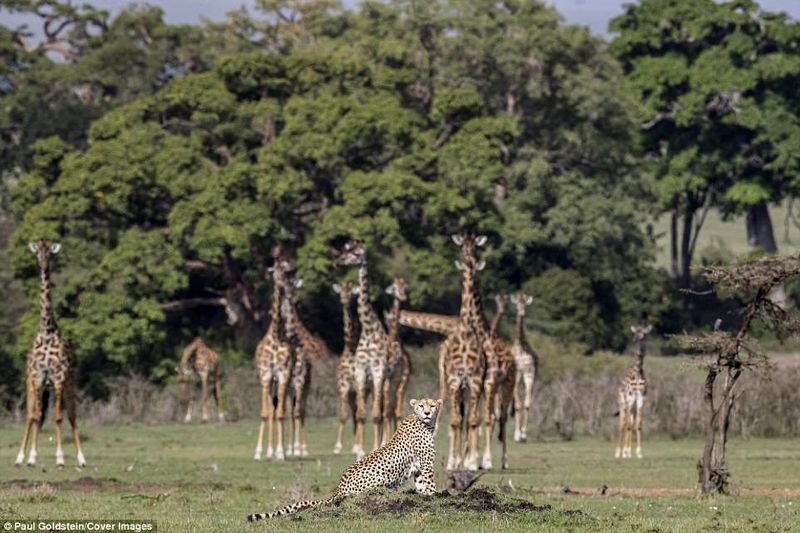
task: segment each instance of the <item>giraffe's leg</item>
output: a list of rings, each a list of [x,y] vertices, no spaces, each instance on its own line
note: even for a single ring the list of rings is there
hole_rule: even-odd
[[[76,410],[77,404],[74,388],[74,384],[70,382],[67,385],[64,390],[64,400],[67,411],[67,416],[71,426],[73,440],[76,450],[78,467],[82,467],[86,466],[86,460],[82,450],[77,422]]]
[[[523,381],[521,372],[517,372],[515,377],[514,396],[514,423],[515,427],[514,434],[514,442],[520,442],[524,439],[522,437],[523,419],[522,413],[524,409],[523,404]]]
[[[620,392],[618,398],[618,433],[617,446],[615,452],[615,458],[621,458],[624,445],[626,416],[627,416],[627,408],[624,396],[622,392]]]
[[[339,407],[338,411],[339,419],[339,424],[337,434],[337,439],[335,444],[333,453],[338,454],[341,452],[342,446],[343,431],[348,417],[348,398],[349,392],[347,387],[343,383],[339,383],[338,392]]]
[[[480,402],[481,396],[481,378],[477,377],[471,380],[469,384],[469,394],[468,439],[467,454],[463,464],[465,469],[474,471],[478,469],[478,437],[477,430],[481,422]]]
[[[23,464],[31,428],[35,422],[35,410],[36,398],[41,394],[29,381],[27,387],[26,410],[26,419],[21,444],[15,463],[18,467]]]
[[[384,446],[388,442],[391,431],[391,423],[394,417],[390,414],[394,409],[392,402],[393,395],[392,394],[392,379],[388,378],[383,381],[382,392],[381,396],[382,398],[381,413],[382,421],[380,446]]]
[[[56,450],[56,465],[60,467],[64,466],[63,442],[61,425],[63,420],[62,399],[62,386],[58,386],[54,388],[54,403],[53,407],[55,428]]]
[[[460,396],[458,388],[451,385],[448,391],[448,395],[450,402],[450,427],[451,429],[449,437],[450,442],[447,469],[448,471],[460,468],[462,460],[461,453],[461,434],[462,418]]]
[[[184,383],[183,388],[184,386],[184,395],[187,408],[186,414],[184,418],[184,422],[187,423],[191,422],[192,417],[191,413],[192,407],[192,392],[191,387],[192,387],[190,383]]]
[[[217,411],[218,420],[221,422],[225,422],[225,417],[224,413],[222,397],[222,378],[221,374],[217,374],[215,378],[215,396]]]
[[[643,412],[644,398],[640,393],[636,399],[636,418],[634,423],[636,431],[636,439],[637,443],[636,450],[636,454],[637,458],[642,458],[641,445],[641,436],[642,424]]]
[[[484,408],[483,412],[485,428],[484,443],[484,452],[481,464],[481,468],[487,470],[492,468],[491,444],[496,418],[495,413],[496,397],[497,393],[494,380],[488,379],[485,385],[484,392],[485,396],[484,401]]]
[[[373,389],[372,407],[373,429],[373,450],[377,449],[380,444],[382,421],[382,410],[383,392],[385,380],[382,369],[379,371],[373,371]]]
[[[499,419],[499,434],[502,445],[501,468],[506,469],[508,468],[507,440],[506,425],[509,414],[509,410],[513,399],[515,386],[515,377],[508,376],[504,382],[504,386],[500,400]]]
[[[396,391],[395,408],[395,419],[394,428],[396,432],[397,427],[404,418],[405,397],[410,375],[410,371],[409,364],[406,362],[403,366],[401,377]],[[444,396],[440,396],[440,398],[444,398]]]
[[[307,457],[308,455],[305,427],[305,419],[307,398],[310,387],[311,372],[309,368],[307,374],[306,381],[301,398],[300,412],[300,416],[299,420],[300,424],[300,445],[301,443],[300,454],[301,457]]]
[[[43,394],[39,392],[34,399],[33,416],[34,422],[32,427],[31,444],[29,451],[27,464],[30,466],[36,465],[38,442],[38,433],[43,421],[42,398]]]
[[[625,429],[625,443],[623,449],[623,457],[627,458],[631,458],[632,442],[633,418],[633,404],[629,396],[627,403],[627,407]]]
[[[273,407],[269,382],[268,380],[265,385],[262,381],[261,418],[261,422],[259,428],[259,433],[254,456],[254,460],[260,460],[262,457],[264,432],[268,420],[269,422],[269,441],[268,458],[272,457],[272,427]]]
[[[535,376],[532,372],[530,373],[526,373],[523,377],[525,385],[524,408],[522,411],[522,418],[521,439],[522,443],[527,441],[527,433],[529,416],[533,401],[534,385]]]
[[[294,398],[288,396],[287,400],[288,406],[288,434],[286,452],[286,456],[291,457],[294,455],[294,449],[293,442],[295,431],[294,406],[295,405]],[[291,383],[289,389],[293,389]]]
[[[209,417],[209,409],[210,397],[208,385],[208,374],[206,373],[201,374],[202,398],[202,410],[201,419],[203,422],[207,422]]]
[[[352,451],[356,456],[356,459],[359,460],[365,455],[364,450],[364,428],[366,417],[366,376],[364,371],[357,370],[355,374],[356,400],[356,427],[354,443]]]
[[[275,453],[274,458],[277,460],[285,460],[283,445],[285,416],[286,405],[289,382],[289,375],[281,374],[278,381],[277,392],[278,399],[275,416],[277,424]]]

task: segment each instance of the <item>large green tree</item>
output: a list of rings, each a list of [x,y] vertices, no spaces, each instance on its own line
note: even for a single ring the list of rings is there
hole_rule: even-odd
[[[627,80],[640,101],[641,140],[652,161],[661,206],[671,214],[671,254],[673,275],[684,288],[690,285],[690,268],[697,238],[709,208],[718,207],[727,214],[747,213],[747,232],[750,243],[774,253],[776,246],[766,205],[796,193],[800,139],[800,100],[796,89],[800,80],[800,23],[787,20],[786,15],[764,12],[754,0],[717,2],[712,0],[644,0],[627,6],[625,13],[612,21],[610,29],[618,34],[609,47],[623,64]]]

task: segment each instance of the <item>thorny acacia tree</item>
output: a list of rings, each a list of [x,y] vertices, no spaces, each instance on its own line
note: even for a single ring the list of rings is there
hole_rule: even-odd
[[[697,336],[685,335],[679,338],[682,345],[690,350],[710,354],[711,358],[705,364],[707,374],[704,386],[704,396],[707,413],[704,452],[698,463],[699,483],[704,494],[727,492],[730,475],[727,468],[726,457],[727,436],[732,412],[738,397],[737,386],[744,371],[750,369],[763,370],[769,367],[766,356],[759,351],[749,333],[756,322],[764,325],[780,336],[800,332],[800,315],[778,305],[770,299],[770,293],[775,287],[800,274],[800,259],[793,257],[775,256],[744,264],[725,266],[712,266],[703,268],[701,273],[712,284],[741,298],[744,303],[741,324],[736,332],[715,331]]]

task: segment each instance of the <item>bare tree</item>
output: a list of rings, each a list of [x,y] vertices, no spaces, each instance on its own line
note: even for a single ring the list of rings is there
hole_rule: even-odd
[[[703,268],[701,274],[716,287],[741,298],[744,304],[740,326],[736,332],[727,332],[719,330],[720,322],[719,318],[712,332],[699,335],[684,335],[678,338],[684,347],[694,351],[712,355],[704,364],[707,372],[704,388],[704,400],[707,417],[705,424],[705,442],[703,454],[698,463],[699,483],[704,494],[728,492],[729,476],[726,460],[727,437],[732,412],[738,398],[737,385],[744,371],[750,369],[768,369],[769,365],[766,355],[759,351],[749,333],[756,320],[780,336],[800,332],[800,314],[777,305],[770,297],[771,291],[786,280],[800,275],[800,259],[774,256],[745,264],[726,266],[712,266]]]

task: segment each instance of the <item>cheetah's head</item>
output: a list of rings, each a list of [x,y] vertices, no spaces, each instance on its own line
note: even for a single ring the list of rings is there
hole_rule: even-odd
[[[436,400],[428,398],[419,400],[415,399],[411,399],[410,402],[415,415],[423,422],[427,425],[434,426],[436,423],[438,416],[437,416],[442,406],[442,399]]]

